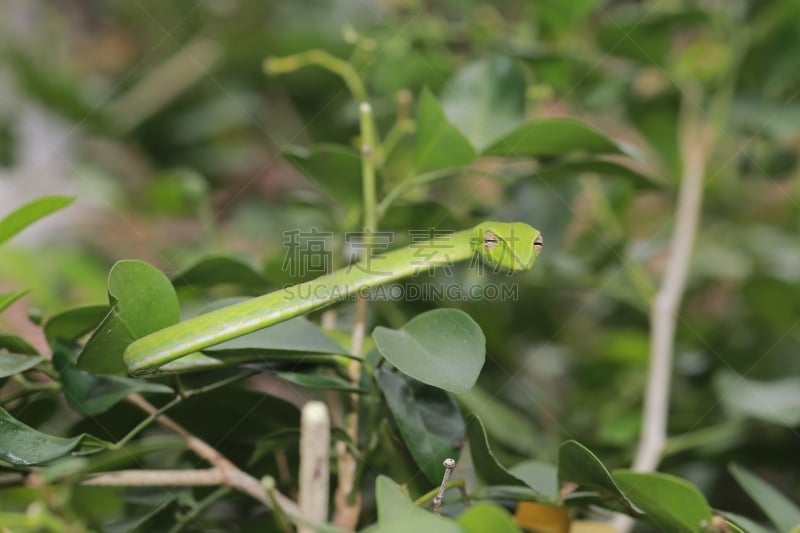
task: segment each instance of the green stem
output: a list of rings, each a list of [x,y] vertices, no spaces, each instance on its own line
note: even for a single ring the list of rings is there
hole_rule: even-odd
[[[113,444],[109,449],[120,449],[139,433],[153,422],[161,415],[179,403],[191,397],[211,391],[252,376],[257,372],[252,371],[246,371],[217,382],[198,388],[185,391],[181,390],[179,395],[174,398],[147,417],[138,424],[127,434],[119,441]]]
[[[179,533],[188,523],[193,521],[198,515],[204,511],[211,505],[221,498],[227,495],[232,489],[229,487],[220,487],[200,501],[185,514],[179,517],[175,525],[170,529],[168,533]]]
[[[362,170],[363,204],[364,208],[364,232],[377,232],[378,222],[376,208],[377,204],[375,174],[376,151],[379,147],[373,117],[371,105],[365,101],[359,105],[360,115]],[[371,246],[371,239],[367,239],[367,255],[369,255]]]
[[[360,102],[367,102],[367,93],[365,87],[357,72],[350,63],[334,56],[323,50],[317,49],[282,57],[268,58],[263,61],[263,68],[266,73],[272,75],[287,73],[295,71],[307,66],[316,65],[336,74],[341,77],[356,100]]]
[[[466,491],[466,481],[462,478],[449,480],[445,485],[445,489],[449,490],[453,488],[458,488],[462,496],[465,506],[469,506],[469,497]],[[421,506],[432,501],[435,496],[439,493],[440,487],[436,487],[418,498],[413,502],[415,506]]]

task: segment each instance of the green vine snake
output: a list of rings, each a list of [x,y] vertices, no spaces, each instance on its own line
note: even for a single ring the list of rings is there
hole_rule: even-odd
[[[369,268],[346,267],[310,281],[279,290],[203,314],[150,334],[132,342],[124,352],[124,361],[131,374],[138,375],[156,372],[162,365],[226,341],[321,308],[370,288],[411,276],[418,272],[463,261],[477,255],[490,267],[505,271],[523,271],[531,268],[543,246],[542,238],[539,231],[524,223],[484,222],[471,229],[449,234],[446,239],[428,243],[428,251],[433,250],[437,253],[420,253],[427,245],[419,243],[385,253],[374,254],[369,260]]]

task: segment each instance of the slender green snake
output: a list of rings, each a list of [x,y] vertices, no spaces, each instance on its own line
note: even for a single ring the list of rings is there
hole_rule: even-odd
[[[466,260],[477,254],[488,266],[506,271],[523,271],[531,268],[543,246],[540,232],[525,223],[483,222],[471,229],[448,234],[446,240],[412,245],[389,252],[375,254],[369,259],[368,268],[346,267],[309,281],[203,314],[150,334],[132,342],[124,352],[124,361],[131,374],[138,375],[156,372],[160,367],[172,361],[223,342],[321,308],[373,287],[414,275],[418,272]]]

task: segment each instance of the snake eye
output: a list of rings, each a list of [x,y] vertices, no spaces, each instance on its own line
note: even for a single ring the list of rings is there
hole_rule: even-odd
[[[535,239],[533,245],[537,252],[541,252],[543,248],[543,240],[541,235],[538,235]]]
[[[492,232],[488,231],[484,234],[483,243],[486,250],[491,250],[499,243],[499,238]]]

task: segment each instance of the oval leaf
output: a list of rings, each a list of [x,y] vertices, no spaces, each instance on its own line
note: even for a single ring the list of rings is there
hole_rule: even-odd
[[[614,478],[599,459],[586,447],[575,441],[570,440],[563,443],[559,449],[558,464],[558,473],[559,485],[569,482],[604,493],[617,498],[631,510],[636,510],[633,504],[620,489]]]
[[[0,220],[0,244],[2,244],[21,231],[38,220],[52,213],[65,207],[73,202],[74,198],[63,196],[44,196],[36,199],[24,205],[6,216],[4,219]]]
[[[483,155],[518,157],[558,156],[576,152],[613,154],[622,152],[619,146],[613,141],[595,129],[583,122],[572,118],[542,118],[527,122],[507,135],[495,142],[483,151]]]
[[[414,506],[413,504],[399,486],[390,479],[382,475],[377,477],[375,493],[379,519],[377,525],[364,530],[364,533],[406,533],[410,531],[437,533],[464,533],[456,523]]]
[[[114,376],[93,375],[83,371],[72,365],[66,365],[59,371],[66,399],[69,404],[76,412],[85,416],[92,416],[100,414],[108,410],[133,392],[170,394],[174,393],[169,386],[136,379]]]
[[[0,353],[0,378],[4,378],[22,372],[33,367],[43,360],[43,356],[33,355],[26,355],[6,353]]]
[[[514,521],[511,515],[503,508],[488,502],[479,502],[471,507],[458,518],[458,523],[465,533],[483,533],[491,531],[493,533],[522,533],[521,529]]]
[[[432,483],[439,483],[443,474],[442,461],[446,458],[458,458],[460,445],[465,435],[465,425],[458,405],[450,395],[440,389],[428,386],[397,373],[379,369],[376,373],[376,378],[399,429],[401,435],[417,464]]]
[[[462,311],[453,309],[437,309],[416,316],[400,329],[396,330],[380,327],[376,328],[373,335],[377,348],[390,363],[406,374],[424,383],[456,393],[464,393],[470,390],[476,381],[485,361],[485,338],[478,324],[468,315]]]
[[[519,125],[524,119],[526,82],[523,73],[514,61],[508,57],[500,56],[492,59],[475,62],[464,67],[451,78],[443,89],[441,95],[441,102],[445,113],[451,122],[456,125],[476,149],[482,150]]]
[[[246,287],[265,289],[267,285],[267,281],[255,267],[240,259],[234,257],[218,255],[203,258],[172,277],[173,286],[177,287],[186,285],[208,287],[220,284],[233,284]]]
[[[75,341],[98,326],[109,311],[109,306],[105,305],[93,305],[74,308],[55,315],[48,319],[44,326],[44,333],[47,339],[51,344],[57,340],[64,340]]]
[[[0,408],[0,460],[13,465],[37,465],[67,455],[78,447],[87,447],[96,448],[106,445],[101,441],[86,434],[70,438],[66,438],[49,435],[38,431],[24,424],[13,417],[5,409]]]
[[[78,360],[78,366],[82,369],[93,373],[123,375],[127,373],[122,356],[125,349],[131,342],[148,334],[177,323],[180,317],[179,305],[175,291],[168,278],[159,270],[144,262],[136,260],[124,260],[116,262],[109,273],[108,282],[109,299],[112,307],[110,311],[87,343]]]
[[[711,522],[713,514],[704,496],[692,484],[674,476],[658,473],[642,473],[625,470],[614,470],[614,480],[630,500],[645,513],[644,519],[654,524],[661,530],[679,533],[701,533]]]
[[[414,155],[415,166],[418,171],[422,171],[440,168],[461,166],[468,164],[474,160],[476,156],[475,150],[469,142],[459,130],[449,122],[439,103],[430,91],[426,87],[421,94],[417,117],[417,136]]]
[[[481,419],[473,414],[467,421],[467,433],[473,465],[479,479],[488,485],[527,486],[524,481],[512,474],[498,462],[491,450]]]

